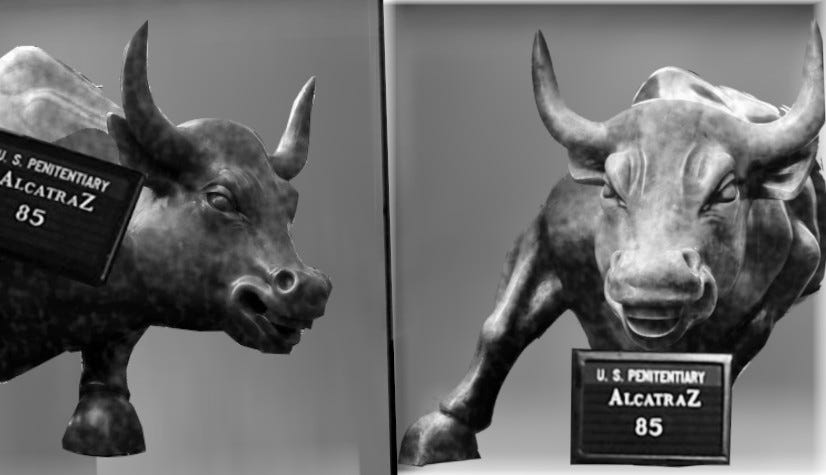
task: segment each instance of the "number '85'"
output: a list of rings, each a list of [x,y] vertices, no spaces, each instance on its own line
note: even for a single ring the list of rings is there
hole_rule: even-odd
[[[37,208],[32,209],[28,204],[21,204],[18,208],[14,216],[17,221],[28,224],[34,227],[39,227],[45,222],[46,212],[45,210]]]
[[[647,436],[654,437],[658,437],[663,434],[662,418],[658,417],[653,417],[649,419],[642,417],[638,417],[635,422],[635,432],[637,436],[642,437]]]

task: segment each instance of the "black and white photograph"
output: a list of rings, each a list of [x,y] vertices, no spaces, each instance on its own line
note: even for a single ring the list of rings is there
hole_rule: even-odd
[[[389,161],[393,205],[395,381],[399,471],[405,473],[550,473],[576,470],[574,463],[626,463],[587,469],[630,472],[643,470],[631,464],[690,465],[701,461],[629,459],[623,445],[648,453],[719,454],[707,469],[736,472],[793,470],[812,471],[817,467],[816,301],[823,274],[821,243],[824,188],[816,137],[823,123],[822,42],[813,5],[623,4],[602,5],[488,2],[398,2],[385,2]],[[718,422],[716,447],[701,449],[707,438],[700,436],[703,397],[708,410],[720,396],[695,373],[676,366],[638,392],[613,382],[653,372],[637,362],[627,366],[596,365],[597,374],[613,367],[617,375],[597,404],[605,407],[602,442],[585,444],[608,458],[575,456],[576,444],[596,436],[592,431],[572,440],[572,417],[586,422],[590,403],[572,400],[572,350],[731,355],[730,448],[718,443],[729,424]],[[681,407],[698,411],[688,427],[678,421]],[[668,393],[654,391],[652,383],[672,384]],[[627,419],[611,418],[620,409],[630,413]]]
[[[100,163],[142,175],[142,190],[108,269],[95,267],[106,283],[81,281],[69,271],[96,262],[95,231],[75,243],[74,236],[109,223],[107,199],[124,201],[126,178],[100,166],[83,168],[43,149],[17,149],[4,140],[2,198],[3,248],[0,304],[2,343],[0,402],[0,473],[8,475],[349,473],[378,474],[391,472],[383,239],[378,4],[365,1],[206,1],[140,2],[69,1],[4,2],[0,31],[0,128],[92,156]],[[62,253],[9,255],[15,225],[23,232],[20,246],[55,248]],[[85,203],[82,193],[97,194],[97,202]]]
[[[826,190],[821,133],[826,115],[822,30],[826,13],[820,1],[290,0],[71,0],[0,1],[0,401],[0,475],[520,474],[525,473],[819,473],[826,467],[825,326]]]

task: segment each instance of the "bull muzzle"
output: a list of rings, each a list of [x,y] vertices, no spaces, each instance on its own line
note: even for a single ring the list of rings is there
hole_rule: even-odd
[[[606,274],[604,291],[606,300],[616,316],[620,319],[627,334],[638,345],[646,349],[666,349],[679,340],[690,327],[708,318],[716,305],[717,289],[713,276],[697,251],[693,249],[682,249],[657,252],[617,251],[612,255],[609,268]]]
[[[317,269],[309,267],[277,268],[264,278],[251,275],[243,276],[232,283],[230,294],[229,305],[239,311],[243,317],[255,323],[266,339],[265,346],[275,340],[280,347],[290,348],[299,342],[303,331],[312,327],[313,321],[324,314],[327,301],[332,289],[331,283],[328,277]]]

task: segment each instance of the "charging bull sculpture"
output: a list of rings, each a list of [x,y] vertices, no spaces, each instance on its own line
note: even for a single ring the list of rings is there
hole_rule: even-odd
[[[497,394],[518,355],[566,310],[574,311],[593,349],[731,353],[733,377],[763,348],[775,324],[797,300],[818,290],[824,271],[823,233],[826,222],[826,186],[815,161],[818,133],[824,121],[822,39],[814,23],[805,57],[802,88],[791,110],[779,109],[735,89],[714,86],[687,71],[672,67],[658,70],[639,88],[631,108],[603,123],[589,121],[564,106],[545,41],[540,31],[534,40],[532,62],[534,93],[539,113],[551,136],[568,149],[570,173],[554,187],[539,215],[509,253],[493,312],[483,325],[472,364],[463,380],[433,413],[425,415],[408,428],[400,447],[400,463],[418,465],[479,457],[475,435],[490,425]]]
[[[199,119],[174,126],[155,105],[147,81],[147,24],[142,25],[126,48],[122,82],[123,111],[103,96],[97,86],[36,47],[19,47],[0,58],[0,90],[4,104],[0,126],[41,138],[60,138],[56,143],[143,171],[146,183],[106,285],[96,288],[52,275],[4,258],[0,262],[0,380],[6,381],[65,351],[81,351],[83,362],[79,402],[63,438],[63,447],[73,452],[101,456],[134,454],[145,450],[141,425],[130,400],[125,371],[132,349],[150,324],[202,331],[224,331],[241,344],[268,353],[289,353],[301,336],[323,312],[332,287],[326,275],[302,262],[293,247],[290,231],[299,195],[289,182],[303,167],[307,158],[314,79],[310,79],[297,96],[284,133],[275,153],[268,153],[258,136],[248,127],[227,120]]]

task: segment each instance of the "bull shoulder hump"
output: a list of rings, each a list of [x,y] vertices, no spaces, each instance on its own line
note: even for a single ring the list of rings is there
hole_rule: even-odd
[[[0,127],[52,141],[84,128],[106,129],[105,119],[108,112],[120,112],[120,107],[104,96],[102,89],[80,73],[56,59],[40,48],[32,46],[19,46],[0,57],[0,98],[4,103],[5,112],[0,117]]]

